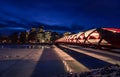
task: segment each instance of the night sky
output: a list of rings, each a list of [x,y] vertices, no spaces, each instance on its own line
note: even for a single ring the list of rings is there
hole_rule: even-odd
[[[17,31],[27,30],[34,26],[37,27],[41,25],[39,24],[45,24],[45,29],[59,31],[70,31],[77,32],[86,30],[94,28],[107,27],[111,27],[120,28],[120,0],[0,0],[0,34],[4,33],[5,34],[9,33],[8,32],[12,32]],[[7,31],[7,33],[4,32],[6,32]]]

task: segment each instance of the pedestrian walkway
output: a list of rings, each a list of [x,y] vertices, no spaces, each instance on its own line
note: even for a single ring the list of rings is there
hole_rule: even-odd
[[[113,54],[113,55],[109,53],[107,52],[104,53],[104,50],[103,52],[101,51],[102,54],[101,55],[96,53],[90,52],[86,52],[86,50],[79,49],[75,48],[71,48],[67,46],[63,45],[61,45],[61,46],[75,51],[86,55],[91,56],[98,59],[112,64],[116,64],[120,65],[120,58],[118,55],[117,53],[116,56],[115,58],[115,56],[115,54]],[[90,49],[90,51],[99,52],[100,52],[100,50],[96,50],[96,51],[92,49]],[[106,54],[107,55],[112,55],[110,56],[103,56]],[[116,57],[117,57],[117,59],[115,59]],[[89,50],[88,48],[87,50]],[[112,56],[113,56],[114,56],[113,58]],[[119,60],[118,58],[118,57],[119,57]]]
[[[61,58],[65,66],[67,71],[70,72],[74,73],[78,72],[82,72],[89,71],[89,69],[85,66],[76,60],[66,53],[60,49],[55,46],[54,45],[54,49],[56,52]]]
[[[45,48],[40,59],[39,60],[38,64],[37,64],[35,69],[31,77],[53,77],[58,75],[59,74],[66,73],[66,71],[64,67],[64,63],[63,65],[62,61],[58,55],[59,54],[55,54],[57,53],[53,50],[54,49],[50,47],[52,46],[48,47],[50,46],[45,46]]]

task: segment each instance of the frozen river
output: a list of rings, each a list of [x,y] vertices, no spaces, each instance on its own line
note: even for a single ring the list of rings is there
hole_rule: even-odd
[[[65,73],[66,71],[64,67],[64,65],[61,60],[51,48],[43,46],[31,47],[33,46],[28,47],[24,46],[5,46],[0,48],[0,77],[50,77],[56,75],[60,73]]]
[[[99,68],[103,67],[107,65],[112,65],[112,63],[110,63],[104,60],[100,60],[103,58],[105,59],[106,58],[100,56],[101,59],[97,58],[99,55],[95,53],[93,56],[90,52],[88,52],[81,50],[80,50],[76,52],[76,49],[75,51],[67,49],[60,50],[60,49],[53,45],[45,46],[38,45],[34,46],[30,45],[10,45],[2,46],[1,44],[0,49],[0,77],[54,77],[58,76],[59,77],[59,75],[72,72],[75,73],[88,71],[95,68]],[[108,60],[108,58],[106,59],[107,60]],[[110,53],[109,55],[111,55]],[[95,54],[95,58],[94,56]]]

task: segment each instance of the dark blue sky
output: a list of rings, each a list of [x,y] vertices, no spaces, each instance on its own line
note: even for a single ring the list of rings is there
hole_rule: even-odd
[[[120,0],[0,0],[0,29],[1,31],[6,30],[24,30],[29,28],[35,23],[41,23],[51,25],[47,28],[52,29],[54,28],[49,28],[53,25],[55,26],[54,30],[62,30],[62,28],[64,32],[64,30],[75,31],[80,31],[98,27],[119,27],[120,25]],[[58,25],[58,29],[57,27]]]

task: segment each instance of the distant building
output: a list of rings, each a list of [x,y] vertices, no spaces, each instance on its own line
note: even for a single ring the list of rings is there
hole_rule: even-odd
[[[29,32],[26,31],[26,43],[29,43],[28,39],[29,35]]]
[[[26,32],[22,32],[21,31],[19,40],[21,44],[25,44],[26,42]]]
[[[29,31],[28,39],[29,43],[36,43],[36,28],[31,28],[30,33]]]
[[[54,41],[61,37],[57,32],[52,32],[51,36],[51,40],[54,44]]]
[[[36,36],[36,42],[39,43],[44,43],[45,41],[45,33],[42,26],[41,26],[37,29]]]
[[[45,43],[51,43],[51,31],[45,31]]]
[[[44,43],[45,41],[45,33],[43,32],[37,32],[36,37],[36,42],[39,43]]]
[[[10,36],[11,42],[11,43],[15,44],[18,43],[18,33],[16,32],[14,33]]]
[[[66,32],[62,35],[65,36],[73,34],[70,32]]]
[[[52,42],[60,37],[58,33],[56,32],[47,31],[46,29],[46,32],[43,28],[45,27],[41,26],[38,28],[31,28],[30,33],[29,31],[26,35],[26,37],[28,37],[29,44],[30,43],[52,43]]]

